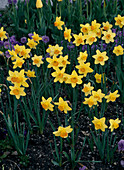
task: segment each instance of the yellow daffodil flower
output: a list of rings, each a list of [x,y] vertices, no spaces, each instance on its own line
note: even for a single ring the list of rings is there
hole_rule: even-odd
[[[68,79],[66,81],[67,84],[71,84],[73,88],[77,85],[75,84],[82,84],[82,80],[80,80],[84,77],[82,76],[78,76],[78,75],[74,69],[72,73],[72,74],[68,76]]]
[[[92,45],[93,43],[97,41],[96,34],[96,33],[90,31],[88,35],[85,36],[86,40],[86,44]]]
[[[29,39],[28,37],[28,40],[27,45],[32,49],[36,49],[36,47],[38,43],[36,43],[33,39]]]
[[[90,24],[86,23],[88,24],[82,25],[84,24],[80,24],[81,29],[79,30],[85,35],[87,35],[90,30]]]
[[[25,72],[29,78],[30,77],[37,77],[35,75],[35,71],[30,71],[29,69],[26,73],[26,71]]]
[[[87,96],[92,93],[90,92],[94,89],[93,85],[92,87],[90,81],[88,84],[84,84],[84,89],[83,87],[82,92],[86,93],[85,94],[85,96]]]
[[[2,42],[4,39],[7,39],[6,32],[6,30],[5,32],[3,27],[1,27],[0,30],[0,38]]]
[[[105,94],[103,94],[101,89],[96,90],[98,91],[92,91],[92,95],[94,98],[95,99],[97,100],[95,101],[102,103],[102,98],[105,97]]]
[[[86,77],[88,73],[92,73],[93,71],[94,70],[90,68],[90,63],[88,62],[86,63],[80,63],[80,65],[75,66],[78,70],[79,74],[83,74],[84,77]]]
[[[51,74],[54,78],[55,76],[54,82],[60,81],[58,82],[63,83],[64,79],[64,75],[65,69],[64,67],[61,71],[58,67],[58,69],[56,69],[56,71]]]
[[[86,62],[88,56],[87,51],[83,52],[80,52],[79,57],[77,59],[79,63],[80,64]]]
[[[53,109],[54,105],[51,104],[52,98],[50,97],[46,100],[42,95],[42,99],[41,104],[43,108],[47,111],[48,110],[53,111]]]
[[[94,106],[92,105],[97,105],[97,103],[96,99],[92,96],[88,97],[90,98],[85,98],[85,102],[84,100],[83,104],[86,104],[90,107]]]
[[[65,57],[61,56],[59,58],[60,62],[59,67],[65,67],[66,69],[66,65],[71,63],[68,61],[68,55],[64,56]]]
[[[13,69],[18,68],[16,67],[22,68],[22,66],[24,63],[25,62],[22,58],[16,57],[16,61],[13,62],[14,66],[13,65]]]
[[[35,66],[40,67],[41,64],[43,64],[42,57],[42,56],[33,55],[35,56],[33,58],[32,56],[33,64],[33,65],[37,65]]]
[[[116,56],[123,55],[124,54],[123,50],[124,52],[124,50],[121,45],[117,45],[119,46],[114,47],[113,53],[117,54],[116,55]]]
[[[109,60],[108,59],[108,56],[106,56],[106,52],[101,52],[98,50],[96,50],[96,52],[97,54],[92,56],[95,60],[95,62],[93,63],[97,64],[101,64],[102,66],[105,65],[105,61]]]
[[[63,30],[62,25],[63,27],[64,23],[65,22],[61,21],[61,17],[56,17],[56,21],[54,22],[54,26],[56,26],[59,30]]]
[[[81,34],[83,33],[79,33],[79,35],[75,34],[73,34],[73,35],[75,39],[76,40],[72,42],[75,44],[76,44],[76,46],[82,45],[86,44],[84,42],[85,38],[86,37]]]
[[[30,58],[29,52],[30,54],[31,49],[26,49],[25,46],[21,46],[20,49],[19,55],[21,58],[21,56],[25,59]]]
[[[39,35],[34,32],[33,31],[33,36],[32,37],[35,42],[39,43],[40,39],[41,41],[42,39]]]
[[[21,95],[22,96],[25,96],[27,94],[24,92],[24,88],[17,85],[13,85],[15,86],[9,86],[10,90],[11,89],[10,93],[11,95],[15,95],[16,98],[19,99]]]
[[[71,34],[71,29],[67,29],[67,27],[65,27],[64,36],[65,40],[68,40],[70,42],[72,37]]]
[[[112,133],[113,131],[113,130],[118,128],[119,127],[119,123],[121,123],[121,119],[120,121],[118,117],[117,119],[113,120],[115,119],[110,119],[109,121],[110,123],[110,125],[109,130],[110,128]]]
[[[111,24],[107,21],[108,22],[104,22],[102,23],[103,27],[101,29],[105,31],[107,31],[112,28],[112,24]]]
[[[71,111],[72,110],[68,105],[67,101],[65,101],[61,98],[63,97],[59,97],[59,102],[56,102],[53,104],[58,105],[58,109],[62,112],[63,110],[65,114],[66,113],[67,115],[67,111]]]
[[[21,70],[20,72],[16,71],[13,72],[9,70],[9,77],[7,77],[7,80],[12,82],[12,83],[16,85],[21,86],[21,85],[25,87],[29,87],[29,86],[26,81],[27,79],[26,77],[25,79],[24,70],[25,69]]]
[[[56,70],[59,66],[60,62],[61,64],[60,58],[58,58],[55,56],[52,57],[54,58],[46,58],[46,61],[50,64],[46,67],[51,68],[51,67]]]
[[[111,30],[107,30],[109,31],[104,31],[102,32],[104,35],[102,38],[103,41],[104,39],[107,44],[111,42],[114,42],[114,38],[116,35],[114,32],[113,34]]]
[[[124,16],[122,17],[121,15],[117,15],[119,16],[115,17],[115,22],[116,20],[115,25],[118,25],[121,29],[124,25]]]
[[[55,136],[59,136],[63,138],[67,138],[68,137],[68,133],[71,133],[73,130],[74,129],[70,127],[72,126],[64,127],[66,128],[59,126],[58,131],[53,132],[53,133]]]
[[[114,102],[116,99],[117,98],[121,95],[117,94],[118,92],[118,90],[116,90],[116,91],[112,93],[110,91],[110,94],[106,96],[105,95],[105,99],[107,99],[106,103],[107,101],[107,103],[111,101]]]
[[[97,73],[96,72],[95,77],[97,83],[101,83],[101,81],[102,75]]]
[[[104,132],[106,131],[104,130],[108,127],[105,123],[105,117],[101,118],[102,119],[97,119],[95,116],[94,119],[92,122],[94,125],[96,130],[100,130],[99,129],[103,131]]]

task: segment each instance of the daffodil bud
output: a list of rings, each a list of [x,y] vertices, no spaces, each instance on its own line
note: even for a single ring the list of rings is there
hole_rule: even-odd
[[[36,3],[36,8],[42,8],[43,6],[43,4],[41,0],[37,0]]]

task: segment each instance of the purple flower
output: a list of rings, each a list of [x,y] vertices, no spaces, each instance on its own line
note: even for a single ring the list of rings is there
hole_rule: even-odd
[[[84,170],[88,168],[85,166],[81,167],[80,166],[79,170]]]
[[[2,41],[0,41],[0,46],[3,46],[4,44],[4,42]]]
[[[14,35],[10,37],[10,41],[12,45],[13,43],[15,45],[17,42],[15,36]]]
[[[11,4],[16,4],[17,2],[17,0],[8,0],[8,3]]]
[[[31,37],[35,34],[29,33],[28,35],[31,40],[33,38]]]
[[[121,160],[120,163],[123,168],[124,168],[124,160]]]
[[[122,32],[120,31],[118,31],[117,34],[117,36],[121,37],[122,36]]]
[[[4,44],[4,48],[6,49],[10,49],[10,42],[9,41],[5,41]]]
[[[48,43],[49,41],[49,37],[45,35],[46,36],[42,36],[42,40],[44,43]]]
[[[116,33],[116,29],[113,28],[112,31],[114,33]]]
[[[7,58],[10,58],[11,57],[8,51],[6,51],[5,54]]]
[[[82,51],[88,50],[87,49],[87,45],[83,45],[82,47]]]
[[[0,12],[0,17],[2,17],[2,14]]]
[[[45,58],[50,58],[50,56],[48,52],[45,56]]]
[[[124,151],[124,140],[122,138],[118,143],[118,150],[120,151]]]
[[[70,50],[74,48],[75,46],[71,41],[69,44],[68,42],[67,48]]]
[[[23,43],[23,44],[27,42],[27,38],[26,37],[22,37],[21,39],[21,43]]]

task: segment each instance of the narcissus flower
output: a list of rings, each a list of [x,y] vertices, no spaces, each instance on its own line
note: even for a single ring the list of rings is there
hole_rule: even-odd
[[[111,101],[114,102],[116,99],[117,98],[121,95],[117,94],[118,92],[118,90],[116,90],[116,91],[112,93],[110,91],[110,94],[106,96],[105,95],[105,99],[107,99],[106,103],[107,101],[107,103]]]
[[[92,71],[94,70],[90,68],[90,63],[88,62],[86,63],[80,63],[80,65],[75,66],[78,70],[79,74],[83,74],[84,77],[86,77],[88,73],[94,72]]]
[[[97,23],[97,21],[95,20],[91,22],[91,26],[90,29],[91,31],[96,33],[99,28],[100,28],[101,24]]]
[[[13,62],[14,66],[13,67],[14,69],[18,67],[21,68],[24,62],[25,62],[22,58],[16,57],[16,61]]]
[[[62,54],[63,47],[59,47],[59,45],[57,43],[52,50],[53,50],[53,56],[63,55]]]
[[[72,73],[72,74],[68,76],[68,80],[67,78],[66,83],[67,83],[71,84],[73,88],[77,85],[75,84],[82,84],[82,80],[80,80],[84,77],[82,76],[78,76],[78,75],[74,69]]]
[[[93,43],[97,41],[96,35],[97,34],[93,32],[89,32],[88,35],[85,36],[86,40],[86,44],[92,45]]]
[[[116,35],[114,32],[113,34],[111,30],[107,30],[109,31],[104,31],[102,32],[104,35],[102,38],[103,41],[104,39],[107,44],[111,42],[114,42],[114,38]]]
[[[19,56],[21,56],[25,59],[30,58],[29,52],[30,54],[31,49],[26,49],[25,46],[21,46],[20,49]]]
[[[42,99],[41,104],[43,108],[47,111],[48,110],[53,111],[53,109],[54,105],[51,104],[52,98],[50,97],[46,100],[42,95]]]
[[[21,95],[22,96],[25,96],[27,94],[24,92],[24,88],[17,85],[13,85],[15,86],[9,86],[10,90],[11,89],[10,93],[11,95],[15,95],[16,98],[19,99]]]
[[[77,46],[86,44],[84,42],[85,38],[86,37],[81,34],[83,33],[79,33],[79,35],[75,34],[73,34],[73,35],[75,39],[76,40],[72,42],[76,44],[76,46]]]
[[[11,60],[14,60],[18,57],[16,52],[13,50],[12,51],[8,50],[9,53],[11,57]]]
[[[83,104],[86,104],[90,107],[94,106],[92,105],[97,105],[97,103],[96,99],[92,96],[88,97],[90,98],[85,98],[85,102],[84,100]]]
[[[60,62],[59,67],[66,67],[67,64],[71,64],[70,63],[68,60],[68,55],[64,56],[65,57],[61,56],[60,55],[59,60]]]
[[[64,36],[65,40],[68,40],[70,42],[72,37],[71,34],[71,29],[67,29],[67,27],[65,27]]]
[[[4,39],[7,39],[6,32],[6,30],[5,32],[3,27],[1,27],[0,32],[0,38],[2,42]]]
[[[90,81],[88,84],[84,84],[84,89],[83,87],[82,92],[86,93],[85,94],[85,96],[87,96],[92,93],[90,92],[94,89],[93,85],[92,87]]]
[[[59,30],[63,30],[62,25],[63,27],[64,23],[65,22],[61,21],[61,17],[56,17],[56,21],[54,22],[54,26],[56,26]]]
[[[108,60],[108,56],[106,56],[106,52],[101,52],[98,50],[96,50],[96,52],[97,54],[92,56],[95,60],[95,62],[93,63],[97,64],[101,64],[102,66],[106,63],[104,62]]]
[[[14,47],[15,53],[18,54],[21,52],[21,45],[20,47],[17,43]]]
[[[49,53],[50,56],[53,56],[54,54],[54,46],[50,45],[49,46],[46,51],[48,53]]]
[[[124,17],[121,16],[121,15],[117,15],[119,16],[115,17],[115,22],[116,20],[115,25],[118,25],[121,29],[124,25]]]
[[[112,28],[112,23],[111,25],[108,21],[106,22],[101,23],[103,24],[102,30],[107,31]]]
[[[25,72],[29,78],[30,77],[37,77],[35,75],[35,71],[30,71],[29,69],[26,73],[26,71]]]
[[[28,37],[28,41],[27,45],[32,49],[36,49],[36,47],[38,43],[36,43],[33,39],[29,39]]]
[[[95,77],[97,83],[101,83],[101,81],[102,75],[97,73],[96,72]]]
[[[33,58],[32,56],[33,64],[33,65],[37,65],[35,66],[40,67],[41,64],[43,64],[42,57],[42,56],[33,55],[35,56]]]
[[[94,119],[92,122],[94,125],[96,130],[100,130],[99,129],[103,131],[104,132],[106,131],[104,130],[108,127],[105,123],[105,117],[101,118],[102,119],[97,119],[95,116]]]
[[[80,64],[86,62],[88,54],[87,55],[87,51],[83,52],[80,52],[79,57],[77,59]]]
[[[60,59],[55,56],[52,57],[54,58],[46,58],[46,61],[50,64],[46,67],[51,68],[51,67],[56,70],[59,66],[60,62],[61,63]]]
[[[96,100],[98,102],[102,103],[102,98],[105,97],[105,94],[103,94],[101,89],[96,90],[98,91],[92,91],[92,95]]]
[[[117,54],[116,55],[116,56],[123,55],[124,54],[123,50],[124,51],[121,45],[114,47],[113,53]]]
[[[86,23],[88,24],[82,25],[84,24],[80,24],[81,30],[80,28],[81,33],[82,31],[84,35],[87,35],[90,30],[90,24]]]
[[[58,109],[61,111],[65,111],[63,112],[67,114],[67,111],[71,111],[72,110],[70,106],[69,108],[67,101],[64,101],[61,96],[59,99],[59,102],[56,102],[53,104],[58,105]]]
[[[53,132],[53,133],[55,136],[59,136],[63,138],[67,138],[68,137],[68,133],[71,133],[73,130],[74,129],[70,127],[72,126],[65,127],[65,128],[61,126],[59,126],[58,131]]]
[[[61,71],[58,67],[58,69],[56,69],[56,71],[51,74],[54,78],[55,76],[54,82],[60,81],[58,82],[63,83],[64,79],[64,75],[65,69],[64,67]]]
[[[118,128],[119,127],[119,123],[122,121],[120,120],[117,118],[118,119],[113,120],[115,119],[111,119],[109,120],[110,124],[109,130],[110,128],[112,133],[113,131],[113,130]]]
[[[37,0],[36,3],[36,8],[42,8],[43,6],[43,4],[41,0]]]
[[[38,44],[41,39],[42,41],[42,39],[39,35],[34,32],[32,37],[34,41],[36,41]]]
[[[25,79],[24,70],[23,68],[20,72],[16,71],[13,72],[9,70],[9,77],[7,77],[7,80],[12,82],[12,83],[16,85],[21,86],[21,85],[25,87],[29,87],[29,86],[26,81],[27,79],[26,77]]]

